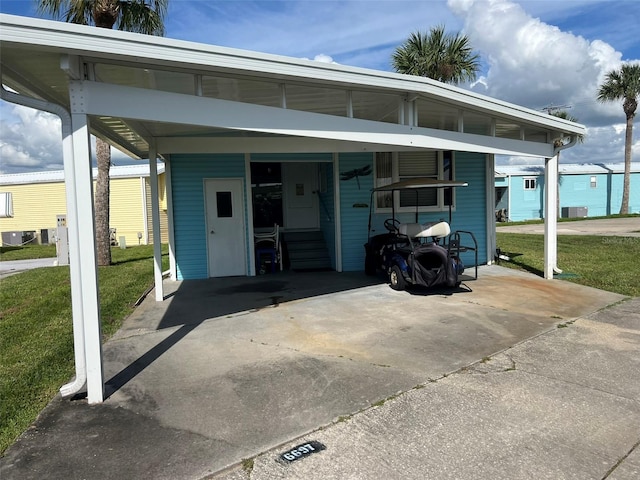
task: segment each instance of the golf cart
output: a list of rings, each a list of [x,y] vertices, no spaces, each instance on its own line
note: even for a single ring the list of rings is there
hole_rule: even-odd
[[[456,287],[460,285],[464,266],[460,257],[463,252],[471,251],[475,252],[475,273],[473,278],[477,279],[478,254],[477,241],[472,232],[458,230],[451,233],[451,207],[449,203],[449,222],[444,221],[422,224],[418,222],[418,197],[420,190],[432,188],[450,188],[468,186],[465,182],[435,180],[431,178],[415,178],[372,189],[368,227],[368,240],[365,246],[365,274],[374,275],[381,271],[388,275],[391,288],[402,291],[407,285]],[[384,221],[385,233],[372,236],[371,224],[374,195],[378,192],[391,192],[392,216]],[[415,190],[416,200],[415,223],[402,223],[395,218],[395,191]],[[466,244],[461,243],[464,237]]]

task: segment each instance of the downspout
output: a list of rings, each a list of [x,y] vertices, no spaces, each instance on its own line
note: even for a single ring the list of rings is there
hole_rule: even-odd
[[[545,276],[548,278],[552,278],[554,273],[559,274],[563,273],[563,270],[558,267],[557,262],[557,205],[557,186],[558,178],[557,173],[558,167],[557,160],[557,156],[561,151],[571,147],[577,143],[578,139],[578,135],[571,135],[569,143],[558,146],[554,148],[553,155],[556,159],[555,165],[556,171],[554,175],[555,183],[554,187],[556,191],[553,208],[555,212],[552,220],[549,213],[551,210],[548,204],[546,207],[545,223],[553,223],[553,235],[555,236],[555,240],[553,243],[555,251],[553,257],[553,261],[551,266],[552,272],[553,272],[549,277],[549,272],[545,272]],[[549,185],[547,185],[547,190],[549,189]]]
[[[71,396],[83,390],[86,384],[87,377],[86,368],[86,359],[84,341],[84,328],[82,319],[83,303],[81,291],[73,291],[81,286],[80,279],[79,263],[78,259],[73,257],[79,255],[79,241],[76,235],[69,236],[71,261],[70,266],[70,271],[72,295],[72,316],[74,337],[75,377],[73,381],[62,386],[59,391],[63,397]],[[63,150],[63,158],[65,173],[73,168],[74,163],[72,137],[71,114],[64,107],[43,100],[25,96],[8,91],[3,84],[0,90],[0,98],[7,102],[51,113],[58,116],[61,121],[61,126]],[[71,224],[77,224],[77,206],[74,181],[68,185],[65,181],[65,186],[67,201],[67,215]]]

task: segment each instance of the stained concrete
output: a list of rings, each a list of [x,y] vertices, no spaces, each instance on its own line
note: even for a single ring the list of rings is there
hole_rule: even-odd
[[[246,475],[237,465],[243,459],[258,456],[252,478],[325,478],[381,478],[366,473],[380,470],[390,478],[417,478],[429,471],[439,478],[462,478],[461,473],[477,471],[490,451],[503,452],[504,461],[528,451],[532,457],[557,450],[572,451],[572,447],[535,436],[546,428],[535,423],[564,405],[564,412],[580,414],[578,427],[567,432],[565,440],[587,441],[589,415],[599,415],[601,410],[584,411],[588,400],[598,398],[587,384],[561,394],[566,381],[537,373],[546,366],[532,361],[531,371],[514,370],[518,375],[484,374],[471,368],[484,358],[483,368],[496,362],[498,370],[512,371],[500,352],[524,349],[528,338],[536,346],[545,333],[565,331],[556,326],[572,322],[622,300],[622,296],[557,280],[547,280],[497,266],[481,267],[479,280],[466,282],[457,290],[418,290],[396,293],[378,279],[358,274],[317,273],[268,275],[249,279],[214,279],[197,282],[167,282],[168,300],[158,304],[151,294],[104,347],[107,400],[103,404],[90,406],[83,400],[54,399],[34,425],[0,460],[0,478],[202,478],[232,467],[223,475]],[[312,432],[328,432],[328,450],[298,463],[312,469],[297,477],[298,467],[273,469],[275,451]],[[634,422],[638,399],[623,397],[611,411],[616,432],[623,431],[623,416]],[[396,430],[370,416],[395,404],[402,406],[391,414]],[[629,371],[620,368],[606,395],[618,397]],[[410,430],[410,412],[429,413],[421,427]],[[501,456],[483,464],[488,478],[502,468]],[[528,387],[534,393],[546,387],[558,396],[550,403],[527,392]],[[563,343],[538,352],[553,365],[553,351],[565,348]],[[408,441],[400,458],[385,452]],[[474,452],[471,464],[455,456],[455,452]],[[501,408],[510,394],[517,405],[505,413]],[[618,443],[601,453],[607,466]],[[580,474],[592,467],[576,457]],[[636,342],[634,322],[624,334]],[[521,457],[523,472],[531,465],[529,457]],[[401,395],[377,408],[370,408],[396,395]],[[526,350],[516,363],[527,364]],[[349,473],[351,463],[365,469]],[[473,443],[472,432],[485,432]],[[521,428],[519,409],[526,414]],[[623,355],[619,362],[632,368]],[[342,449],[354,457],[340,457]]]

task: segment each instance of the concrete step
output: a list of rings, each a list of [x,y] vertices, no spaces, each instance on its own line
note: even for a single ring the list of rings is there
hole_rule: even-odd
[[[318,230],[312,231],[283,232],[283,242],[285,243],[291,270],[322,270],[331,269],[331,261],[322,232]]]

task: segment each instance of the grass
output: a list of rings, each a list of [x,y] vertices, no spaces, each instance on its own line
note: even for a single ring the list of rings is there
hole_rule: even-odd
[[[0,261],[5,261],[20,260],[42,258],[51,258],[56,257],[56,245],[26,245],[24,246],[6,246],[0,247]]]
[[[567,275],[566,280],[576,283],[629,296],[640,296],[640,237],[607,237],[575,235],[558,235],[558,266],[565,272],[574,275]],[[501,265],[528,271],[542,276],[544,268],[544,235],[501,233],[496,234],[498,248],[512,258],[511,262],[501,261]]]
[[[35,269],[5,278],[0,281],[0,455],[31,424],[38,414],[56,394],[60,386],[70,380],[74,373],[72,320],[70,290],[69,268],[62,266]],[[153,246],[137,246],[125,250],[112,249],[114,265],[99,268],[100,304],[103,336],[106,340],[121,326],[122,322],[133,310],[133,305],[143,292],[153,284]],[[23,249],[38,255],[43,252],[34,246]],[[163,262],[167,269],[168,258],[164,255]],[[11,250],[2,254],[13,254],[17,250]]]

